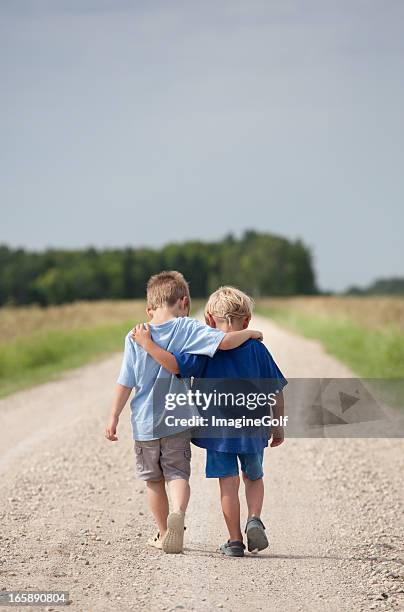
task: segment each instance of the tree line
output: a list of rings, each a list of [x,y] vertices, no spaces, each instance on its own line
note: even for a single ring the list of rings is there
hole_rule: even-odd
[[[388,278],[381,278],[377,279],[370,284],[364,287],[354,286],[349,287],[346,292],[347,295],[369,296],[386,295],[390,295],[404,296],[404,277],[390,277]]]
[[[20,305],[36,303],[42,305],[59,304],[80,300],[144,298],[147,279],[158,271],[174,269],[181,271],[189,282],[192,297],[203,298],[222,284],[233,284],[255,297],[271,295],[282,296],[297,294],[316,294],[317,289],[311,251],[301,240],[291,241],[282,237],[247,230],[239,239],[230,234],[220,241],[209,242],[195,241],[169,244],[159,249],[143,248],[63,250],[51,249],[41,252],[30,252],[23,249],[12,249],[5,245],[0,246],[0,305]]]

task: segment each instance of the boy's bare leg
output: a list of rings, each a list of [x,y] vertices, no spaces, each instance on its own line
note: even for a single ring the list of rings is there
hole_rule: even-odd
[[[156,521],[161,538],[167,530],[167,519],[169,512],[169,505],[165,487],[165,480],[163,479],[157,481],[147,481],[146,484],[147,495],[149,507]]]
[[[164,552],[169,554],[176,553],[180,553],[183,551],[184,527],[185,512],[187,508],[190,496],[190,488],[187,480],[181,478],[168,481],[168,485],[173,511],[168,515],[167,522],[167,530],[162,542],[162,548]]]
[[[229,533],[230,538],[229,539],[233,541],[242,541],[243,538],[241,533],[240,520],[240,506],[238,492],[239,491],[240,479],[238,475],[225,478],[219,478],[222,510]]]
[[[263,479],[261,478],[257,480],[250,480],[243,472],[243,477],[245,488],[246,499],[248,511],[248,518],[255,517],[260,517],[261,515],[264,497],[264,486]]]
[[[169,492],[170,494],[173,511],[177,511],[179,510],[185,513],[189,502],[190,496],[190,487],[188,481],[184,479],[173,479],[168,482]]]

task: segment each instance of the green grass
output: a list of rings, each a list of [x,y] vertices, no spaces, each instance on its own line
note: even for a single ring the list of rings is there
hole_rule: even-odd
[[[288,308],[281,308],[262,306],[258,305],[257,312],[269,317],[278,323],[308,338],[319,340],[328,352],[350,367],[357,375],[366,378],[404,378],[404,334],[402,330],[393,326],[377,329],[368,328],[346,318],[331,317],[324,315],[305,314]]]
[[[84,306],[79,304],[70,306],[71,313],[66,307],[56,314],[67,324],[67,328],[55,329],[55,311],[58,307],[54,307],[51,314],[44,309],[45,321],[39,320],[42,325],[49,324],[51,328],[42,328],[38,331],[32,331],[38,323],[38,319],[31,321],[33,313],[23,312],[23,320],[19,319],[15,322],[11,311],[7,329],[15,327],[19,333],[0,343],[0,398],[19,390],[59,378],[63,371],[82,366],[89,362],[102,358],[116,351],[122,352],[125,335],[136,323],[146,319],[143,302],[139,301],[140,305],[120,303],[91,303],[94,324],[89,324],[88,316],[83,311]],[[204,300],[194,300],[191,315],[195,317],[204,304]],[[25,335],[21,335],[21,322],[28,321],[28,330]],[[119,322],[106,323],[106,317],[119,319]],[[133,314],[131,320],[125,320],[129,313],[128,308]]]
[[[30,334],[26,337],[19,337],[4,343],[0,344],[0,398],[15,391],[37,384],[56,379],[62,371],[81,366],[89,362],[113,352],[123,350],[123,345],[125,334],[135,324],[133,320],[111,325],[100,325],[88,328],[68,330],[48,330]]]

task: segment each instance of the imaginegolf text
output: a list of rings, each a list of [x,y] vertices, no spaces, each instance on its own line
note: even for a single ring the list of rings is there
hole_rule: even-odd
[[[244,416],[239,418],[220,418],[213,415],[209,418],[207,418],[200,416],[194,416],[187,418],[177,418],[172,415],[165,416],[165,424],[169,427],[187,427],[191,428],[198,427],[216,427],[221,428],[226,427],[238,429],[252,427],[254,428],[263,426],[266,427],[276,427],[280,426],[285,427],[287,424],[288,416],[282,416],[279,418],[274,418],[268,415],[266,415],[260,418],[249,418]]]

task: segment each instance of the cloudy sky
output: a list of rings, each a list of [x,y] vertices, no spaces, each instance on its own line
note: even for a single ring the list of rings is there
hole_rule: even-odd
[[[56,247],[155,245],[192,238],[211,239],[253,228],[303,240],[312,247],[321,288],[341,289],[352,283],[364,284],[379,276],[404,275],[404,118],[404,3],[400,0],[198,0],[141,2],[137,0],[0,0],[0,203],[1,209],[0,242],[36,249]]]

